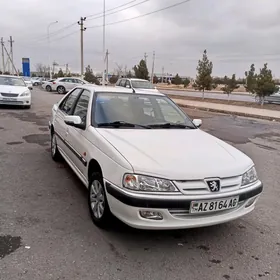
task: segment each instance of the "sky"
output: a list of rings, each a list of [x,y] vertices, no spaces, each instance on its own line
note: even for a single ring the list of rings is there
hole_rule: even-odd
[[[280,0],[191,0],[178,6],[145,16],[141,16],[183,1],[179,0],[106,0],[106,22],[106,47],[109,51],[109,71],[113,72],[119,64],[130,69],[144,57],[144,53],[148,54],[147,61],[148,67],[151,72],[153,55],[155,51],[155,73],[162,73],[163,66],[165,73],[179,74],[183,76],[195,77],[198,60],[202,57],[202,53],[206,48],[209,58],[213,63],[213,75],[218,76],[230,75],[234,73],[241,78],[253,62],[258,70],[266,61],[276,78],[280,77],[280,52],[279,48],[280,38]],[[14,60],[17,68],[21,70],[21,57],[29,57],[31,62],[31,69],[35,70],[38,63],[48,65],[49,57],[51,62],[55,61],[64,68],[67,63],[72,72],[80,72],[80,35],[78,21],[81,16],[86,17],[84,37],[84,64],[91,66],[94,71],[102,71],[103,67],[103,35],[102,22],[103,0],[47,0],[13,0],[5,1],[5,5],[1,7],[0,28],[0,37],[4,38],[6,48],[9,49],[9,36],[13,36],[14,44]],[[49,23],[59,21],[49,27],[50,35],[50,47],[47,38],[47,30]],[[140,16],[133,20],[128,19]]]

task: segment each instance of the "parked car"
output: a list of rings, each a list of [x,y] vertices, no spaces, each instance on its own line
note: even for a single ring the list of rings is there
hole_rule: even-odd
[[[42,83],[42,88],[45,90],[49,92],[53,91],[53,83],[55,80],[56,79],[53,79],[46,81]]]
[[[31,106],[31,91],[30,91],[22,77],[15,76],[1,75],[0,76],[0,105],[10,105],[21,106],[26,108],[30,108]]]
[[[81,85],[88,84],[88,82],[78,78],[74,77],[66,77],[62,78],[59,78],[52,82],[53,86],[52,85],[52,89],[56,91],[60,94],[64,94],[69,91],[76,87]]]
[[[36,77],[32,77],[31,80],[33,86],[38,86],[42,84],[42,78]]]
[[[280,104],[280,91],[278,92],[273,94],[269,96],[266,96],[264,100],[265,102],[270,103]]]
[[[155,93],[159,92],[155,86],[150,82],[148,80],[132,78],[122,78],[118,80],[115,86],[118,87],[123,87],[132,89],[136,92],[140,90],[143,91],[143,90],[146,91],[155,92]]]
[[[81,85],[71,91],[53,106],[49,126],[51,137],[51,156],[56,162],[62,158],[67,162],[88,189],[88,205],[93,222],[100,227],[108,225],[112,214],[131,227],[146,229],[173,229],[209,226],[230,221],[249,213],[255,208],[255,204],[263,189],[262,183],[258,178],[253,161],[240,151],[230,145],[199,129],[202,122],[198,119],[192,120],[170,99],[162,93],[147,92],[135,93],[130,89],[111,87],[98,87],[91,85]]]
[[[23,76],[25,77],[22,77],[25,82],[25,83],[30,90],[34,89],[33,88],[32,81],[31,83],[31,78],[29,77]]]

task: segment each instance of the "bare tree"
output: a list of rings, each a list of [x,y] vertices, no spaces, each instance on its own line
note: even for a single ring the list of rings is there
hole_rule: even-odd
[[[123,76],[124,74],[123,65],[118,65],[120,64],[116,63],[117,68],[115,70],[114,68],[114,73],[119,77]]]
[[[37,63],[35,66],[36,71],[38,76],[45,77],[46,77],[46,75],[48,71],[48,67],[45,65],[41,63]]]

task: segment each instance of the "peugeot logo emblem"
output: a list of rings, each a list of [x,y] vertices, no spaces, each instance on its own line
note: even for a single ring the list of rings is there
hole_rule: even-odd
[[[208,180],[206,181],[209,188],[211,192],[219,192],[220,190],[220,181],[219,179],[215,179],[213,180]]]

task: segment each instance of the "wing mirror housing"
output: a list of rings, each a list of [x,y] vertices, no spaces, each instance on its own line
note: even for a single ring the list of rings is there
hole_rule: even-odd
[[[28,88],[29,90],[33,90],[33,87],[29,86]]]
[[[76,116],[72,115],[70,116],[66,116],[64,119],[64,121],[67,125],[72,126],[77,128],[82,129],[84,130],[86,126],[85,125],[82,121],[81,117],[80,116]]]
[[[193,119],[193,122],[195,126],[199,128],[202,124],[202,120],[200,119]]]

